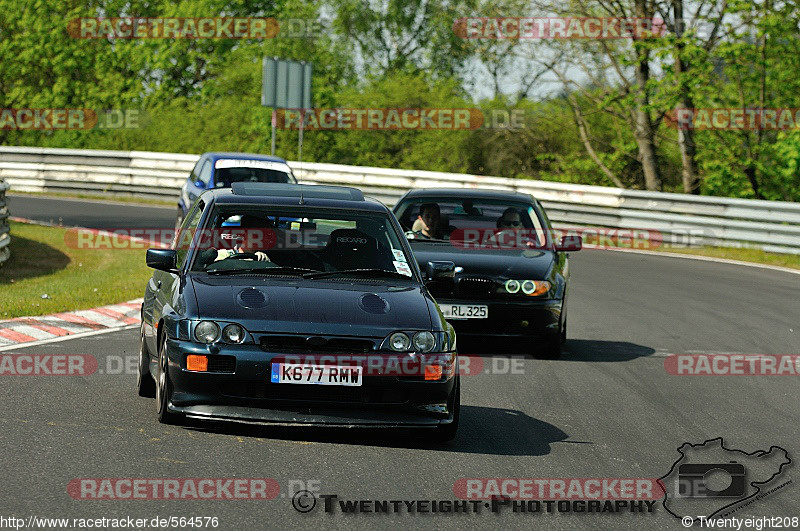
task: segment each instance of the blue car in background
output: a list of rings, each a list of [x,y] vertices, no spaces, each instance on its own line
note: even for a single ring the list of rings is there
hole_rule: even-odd
[[[297,180],[292,171],[284,159],[266,155],[243,153],[210,152],[202,154],[182,188],[178,203],[176,227],[180,227],[187,213],[198,196],[208,189],[230,188],[233,182],[256,182],[297,184]]]

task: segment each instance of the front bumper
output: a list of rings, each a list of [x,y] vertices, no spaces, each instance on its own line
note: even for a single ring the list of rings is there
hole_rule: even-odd
[[[501,301],[490,299],[465,300],[461,299],[437,298],[437,303],[441,308],[447,305],[488,305],[488,318],[474,318],[460,319],[448,317],[448,322],[455,328],[458,339],[463,343],[464,338],[489,337],[503,338],[550,339],[558,336],[560,332],[563,303],[562,299],[549,299],[525,301]]]
[[[377,374],[374,367],[368,371],[367,362],[361,364],[365,367],[362,386],[302,385],[271,382],[272,361],[304,361],[313,355],[315,359],[338,354],[317,354],[269,352],[254,344],[209,346],[184,340],[167,339],[168,372],[173,390],[169,410],[194,418],[279,425],[390,427],[434,427],[451,423],[453,419],[452,400],[456,377],[452,375],[435,381],[427,381],[419,374]],[[195,372],[186,370],[186,357],[189,353],[205,355],[218,360],[225,356],[236,358],[231,372]],[[395,354],[373,352],[373,356],[399,356]],[[452,352],[453,366],[457,368],[457,354]]]

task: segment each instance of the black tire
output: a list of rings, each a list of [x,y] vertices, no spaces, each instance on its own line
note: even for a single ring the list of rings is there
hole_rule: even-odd
[[[139,396],[153,399],[156,395],[156,385],[149,368],[149,353],[145,342],[143,328],[140,334],[140,345],[139,360],[137,370],[137,387]]]
[[[172,385],[170,381],[167,366],[166,341],[163,336],[159,342],[159,367],[158,380],[156,383],[156,409],[158,417],[158,421],[163,424],[181,424],[182,416],[168,410],[168,406],[171,400],[172,394]]]
[[[451,441],[455,438],[458,427],[460,415],[460,377],[456,376],[455,388],[451,399],[452,403],[448,403],[448,407],[453,411],[453,421],[449,424],[437,426],[431,437],[431,441],[438,443],[446,443]]]
[[[561,334],[555,338],[544,341],[546,342],[539,343],[534,352],[534,356],[538,359],[554,360],[560,358],[562,353],[562,345]]]

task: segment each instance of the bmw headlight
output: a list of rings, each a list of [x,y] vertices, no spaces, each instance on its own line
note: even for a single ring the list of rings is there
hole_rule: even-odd
[[[429,352],[434,349],[436,342],[434,336],[431,332],[425,331],[415,333],[413,339],[413,343],[415,350],[425,353]]]
[[[505,290],[509,293],[517,293],[520,289],[520,282],[514,279],[510,279],[505,282]]]
[[[550,291],[552,286],[550,282],[539,280],[533,280],[527,279],[523,280],[509,279],[503,285],[503,287],[498,290],[499,293],[514,294],[518,294],[532,297],[536,297],[545,295]]]
[[[235,324],[229,324],[224,328],[222,332],[222,336],[225,341],[229,343],[243,343],[245,336],[245,332],[242,326]]]
[[[218,340],[220,336],[220,327],[214,321],[201,321],[196,325],[194,334],[196,339],[201,343],[210,344]]]

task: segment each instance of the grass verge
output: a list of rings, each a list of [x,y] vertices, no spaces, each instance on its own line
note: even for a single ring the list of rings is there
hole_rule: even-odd
[[[685,248],[672,248],[664,246],[656,249],[657,252],[676,253],[711,257],[785,267],[800,270],[800,255],[773,253],[766,252],[758,249],[715,247]]]
[[[0,269],[0,319],[38,315],[89,308],[131,300],[142,297],[146,283],[153,271],[145,265],[145,250],[109,249],[77,249],[69,247],[65,242],[66,229],[11,222],[11,257]]]
[[[101,200],[107,202],[116,202],[128,204],[141,204],[152,205],[175,206],[177,209],[177,192],[174,200],[144,197],[129,195],[104,194],[57,192],[32,192],[12,190],[8,195],[12,197],[15,195],[41,197],[69,198],[76,199]]]

